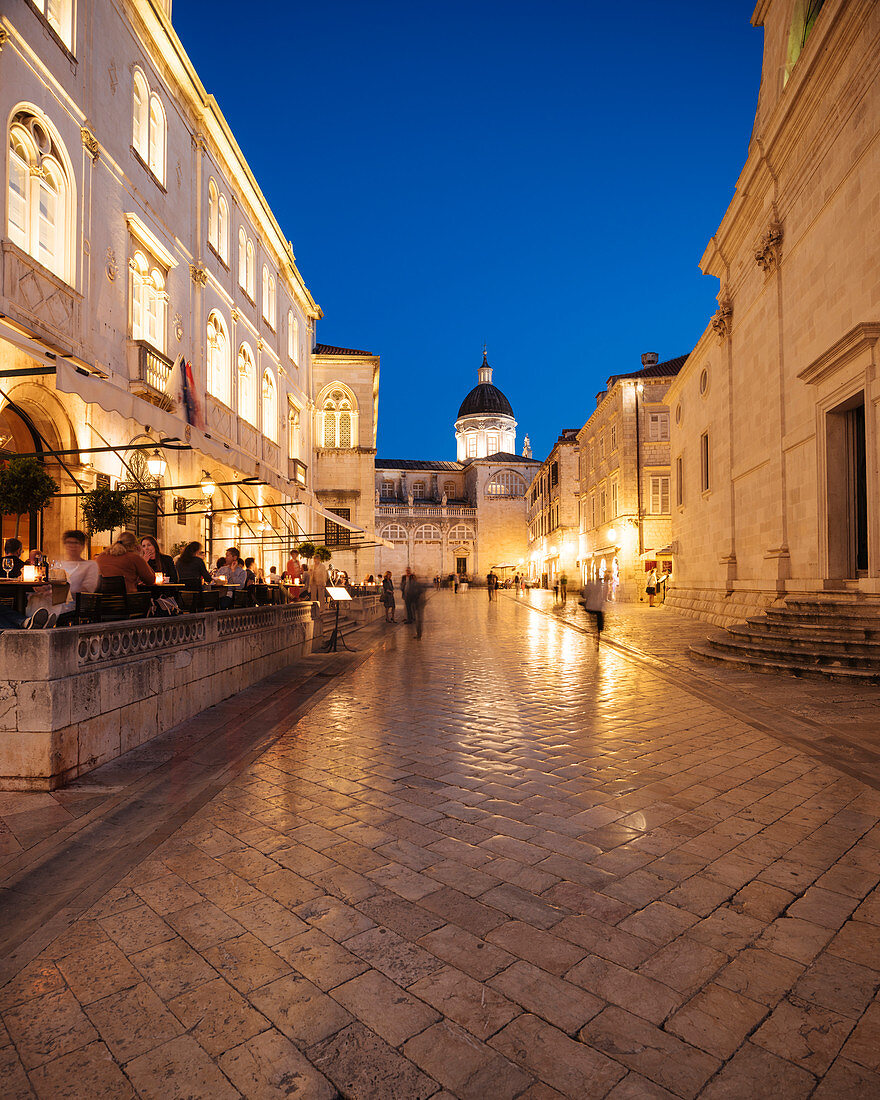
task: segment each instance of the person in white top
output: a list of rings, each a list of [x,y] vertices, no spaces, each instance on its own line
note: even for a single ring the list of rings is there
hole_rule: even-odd
[[[328,568],[324,562],[316,558],[309,573],[309,584],[311,600],[319,602],[319,608],[323,608],[326,592],[326,587],[329,575]]]
[[[59,618],[58,626],[70,625],[75,611],[75,597],[78,592],[97,592],[100,587],[100,572],[97,562],[83,558],[87,540],[86,534],[78,530],[68,530],[62,536],[64,559],[59,563],[67,575],[69,587],[68,601],[61,604],[52,604],[52,588],[48,585],[35,589],[28,599],[27,612],[29,616],[42,607]]]

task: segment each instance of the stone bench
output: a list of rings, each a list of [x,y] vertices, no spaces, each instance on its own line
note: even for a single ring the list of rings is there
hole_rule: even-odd
[[[142,744],[158,734],[268,676],[311,651],[314,628],[314,604],[302,603],[33,631],[8,630],[0,634],[0,790],[52,790]]]

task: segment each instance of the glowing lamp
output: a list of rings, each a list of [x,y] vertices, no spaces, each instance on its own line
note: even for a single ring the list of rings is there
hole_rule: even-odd
[[[608,531],[608,537],[612,542],[616,540],[617,532],[615,528],[611,527]]]
[[[24,565],[22,569],[22,580],[26,583],[36,583],[39,579],[39,567],[32,565]]]
[[[151,477],[157,480],[164,475],[167,468],[167,461],[157,448],[149,456],[147,460],[147,466]]]
[[[200,482],[200,487],[203,494],[207,499],[212,497],[217,488],[216,484],[210,475],[206,474]]]

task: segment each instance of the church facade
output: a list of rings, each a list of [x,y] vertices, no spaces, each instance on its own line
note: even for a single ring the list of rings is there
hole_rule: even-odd
[[[517,423],[509,400],[492,382],[492,370],[485,355],[478,372],[478,384],[465,396],[455,422],[456,460],[375,459],[375,530],[380,542],[377,552],[378,573],[391,569],[395,579],[408,567],[425,578],[446,577],[453,572],[482,584],[491,568],[503,577],[522,572],[526,564],[526,490],[540,464],[531,457],[527,436],[523,456],[515,453]]]

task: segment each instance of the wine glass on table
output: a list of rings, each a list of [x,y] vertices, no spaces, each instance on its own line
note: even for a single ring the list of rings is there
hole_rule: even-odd
[[[11,572],[14,566],[14,559],[10,556],[4,556],[2,560],[2,567],[5,575],[5,579],[8,579]]]

